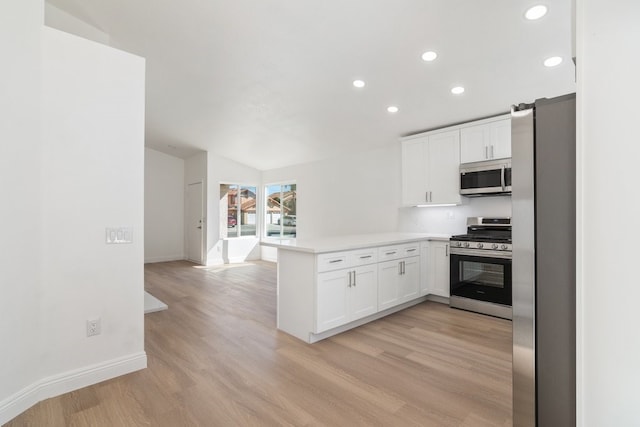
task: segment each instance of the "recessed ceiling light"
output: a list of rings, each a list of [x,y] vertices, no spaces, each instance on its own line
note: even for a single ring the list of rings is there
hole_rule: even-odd
[[[425,61],[432,61],[436,59],[437,57],[437,53],[433,51],[427,51],[422,54],[422,59]]]
[[[365,86],[365,82],[361,80],[354,80],[353,82],[353,86],[357,88],[361,88]]]
[[[528,9],[525,13],[525,18],[529,20],[536,20],[542,18],[547,12],[547,7],[543,5],[537,5]]]
[[[544,65],[547,67],[554,67],[560,64],[563,60],[561,57],[555,56],[553,57],[548,58],[544,61]]]
[[[397,113],[399,110],[400,109],[396,106],[389,106],[387,109],[388,112],[391,113]]]
[[[457,95],[464,93],[465,90],[464,87],[458,86],[451,88],[451,93]]]

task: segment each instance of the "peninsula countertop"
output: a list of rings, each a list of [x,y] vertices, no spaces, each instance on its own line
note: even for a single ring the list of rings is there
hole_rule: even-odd
[[[264,246],[273,247],[284,250],[312,253],[318,254],[370,247],[393,245],[425,240],[433,240],[448,241],[451,236],[447,234],[396,232],[388,233],[364,234],[336,236],[306,239],[299,238],[293,239],[272,239],[268,238],[261,240],[260,244]]]

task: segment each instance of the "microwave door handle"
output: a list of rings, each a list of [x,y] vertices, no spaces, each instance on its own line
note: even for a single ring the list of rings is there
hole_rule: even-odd
[[[502,190],[505,191],[506,191],[506,182],[505,178],[506,170],[505,165],[502,165],[501,170],[501,182]]]

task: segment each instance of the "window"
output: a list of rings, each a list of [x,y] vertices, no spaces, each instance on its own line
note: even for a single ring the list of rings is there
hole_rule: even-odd
[[[256,186],[244,186],[232,184],[220,184],[220,230],[221,238],[230,238],[244,236],[256,236]]]
[[[271,237],[292,238],[296,237],[296,222],[297,224],[296,205],[297,194],[296,191],[296,184],[279,184],[275,185],[269,185],[265,187],[265,232],[267,236]]]

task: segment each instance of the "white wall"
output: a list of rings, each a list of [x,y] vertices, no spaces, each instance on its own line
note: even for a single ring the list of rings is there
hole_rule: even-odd
[[[207,152],[201,152],[185,160],[185,185],[201,182],[205,186],[207,183]]]
[[[108,34],[93,26],[52,5],[48,2],[45,2],[45,25],[49,27],[54,28],[91,40],[107,45],[110,43],[110,38]]]
[[[640,57],[636,54],[640,39],[640,2],[633,0],[606,2],[594,0],[577,0],[578,113],[577,204],[578,228],[578,316],[577,321],[578,343],[578,425],[591,426],[640,426],[638,385],[640,381],[640,341],[638,337],[640,289],[637,271],[640,235],[637,225],[640,209],[636,187],[640,149],[638,142],[638,96],[637,83],[640,72]]]
[[[185,160],[148,148],[145,148],[144,233],[144,255],[145,263],[178,260],[185,259],[184,232]]]
[[[303,238],[312,238],[323,236],[385,232],[396,230],[398,218],[398,207],[400,203],[400,144],[396,142],[385,147],[355,154],[321,161],[263,172],[263,184],[294,181],[297,183],[297,236]]]
[[[3,60],[0,69],[0,92],[2,96],[0,108],[0,181],[2,238],[0,246],[0,425],[30,405],[14,401],[14,394],[38,380],[42,373],[38,359],[40,348],[40,321],[41,237],[41,208],[40,167],[42,145],[40,139],[40,109],[41,89],[40,85],[41,51],[40,29],[43,21],[43,5],[41,0],[0,0],[0,50]]]
[[[507,196],[488,197],[463,198],[464,205],[448,207],[404,207],[400,209],[399,231],[432,233],[459,234],[466,233],[466,217],[480,216],[485,217],[511,217],[511,197]]]
[[[3,223],[1,300],[0,425],[40,400],[145,367],[146,361],[143,345],[143,153],[144,131],[144,61],[139,58],[42,26],[42,1],[26,0],[2,5],[0,17],[1,44],[11,66],[3,67],[3,118],[0,131],[5,142],[2,146],[3,205],[11,208],[1,210]],[[106,226],[131,226],[135,243],[126,245],[105,245]],[[86,320],[102,318],[102,334],[86,338]]]
[[[144,81],[145,66],[143,59],[54,29],[44,28],[43,41],[43,137],[44,145],[42,169],[43,183],[43,253],[44,257],[41,313],[44,326],[42,364],[47,376],[127,358],[142,359],[145,366],[143,309],[144,187]],[[105,228],[124,226],[133,227],[133,244],[105,245]],[[102,335],[86,338],[86,319],[102,319]]]
[[[261,181],[261,172],[255,169],[228,159],[208,153],[207,158],[207,171],[208,191],[207,246],[208,250],[207,263],[213,265],[229,262],[237,262],[260,258],[259,238],[243,237],[224,241],[220,239],[219,187],[221,183],[233,183],[249,185],[255,185],[259,190]]]

